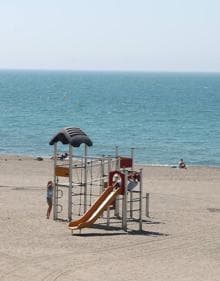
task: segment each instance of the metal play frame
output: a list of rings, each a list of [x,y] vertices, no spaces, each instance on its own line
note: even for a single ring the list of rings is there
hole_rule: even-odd
[[[71,221],[76,214],[76,206],[78,206],[79,210],[77,215],[82,215],[81,210],[81,205],[83,208],[83,213],[85,213],[97,197],[99,197],[107,185],[111,185],[115,174],[119,174],[122,180],[124,188],[123,194],[119,195],[114,204],[114,217],[122,219],[122,229],[127,232],[127,226],[128,220],[134,219],[134,213],[138,212],[138,217],[134,220],[139,222],[139,230],[142,231],[143,195],[143,191],[142,170],[139,170],[139,190],[128,190],[129,174],[134,171],[134,148],[131,149],[131,157],[120,157],[117,146],[115,156],[111,157],[92,157],[88,155],[88,147],[92,146],[92,141],[81,129],[69,127],[63,129],[51,139],[50,144],[54,146],[54,179],[53,216],[53,220],[62,220]],[[68,156],[60,160],[58,148],[58,142],[68,145]],[[74,155],[73,149],[80,146],[83,143],[82,156]],[[107,208],[107,225],[110,226],[110,212],[111,208]],[[61,216],[65,209],[67,204],[66,214]],[[138,204],[138,208],[134,209],[134,204]],[[92,192],[94,187],[95,193]]]

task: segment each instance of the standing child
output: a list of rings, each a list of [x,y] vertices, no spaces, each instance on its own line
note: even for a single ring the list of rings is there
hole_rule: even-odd
[[[47,205],[48,203],[47,216],[46,214],[47,219],[49,219],[52,208],[53,194],[53,183],[52,181],[48,181],[47,186]]]

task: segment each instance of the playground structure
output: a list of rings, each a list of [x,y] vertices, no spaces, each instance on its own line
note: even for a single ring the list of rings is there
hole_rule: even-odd
[[[51,139],[50,144],[54,146],[54,179],[53,220],[64,220],[69,222],[68,226],[72,231],[77,229],[81,230],[82,228],[91,226],[97,219],[106,214],[107,218],[107,226],[110,226],[110,212],[114,211],[114,217],[122,221],[122,229],[127,232],[127,225],[128,221],[133,220],[139,222],[139,230],[142,230],[143,197],[142,192],[142,170],[134,171],[134,149],[131,149],[131,157],[120,157],[118,151],[118,147],[116,147],[115,156],[106,156],[96,157],[88,155],[88,147],[93,145],[90,139],[81,129],[69,127],[63,129]],[[69,145],[68,156],[64,158],[59,157],[58,142]],[[81,151],[82,155],[77,155],[73,152],[73,148],[80,147],[82,143],[84,147]]]

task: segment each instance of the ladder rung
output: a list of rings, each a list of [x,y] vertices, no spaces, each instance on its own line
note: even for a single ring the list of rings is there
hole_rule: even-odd
[[[139,211],[142,209],[134,209],[126,211],[130,213],[132,210],[132,212]]]

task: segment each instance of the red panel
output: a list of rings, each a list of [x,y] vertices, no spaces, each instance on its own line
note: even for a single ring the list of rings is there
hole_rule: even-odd
[[[120,168],[131,168],[133,163],[132,158],[124,157],[120,157]]]

